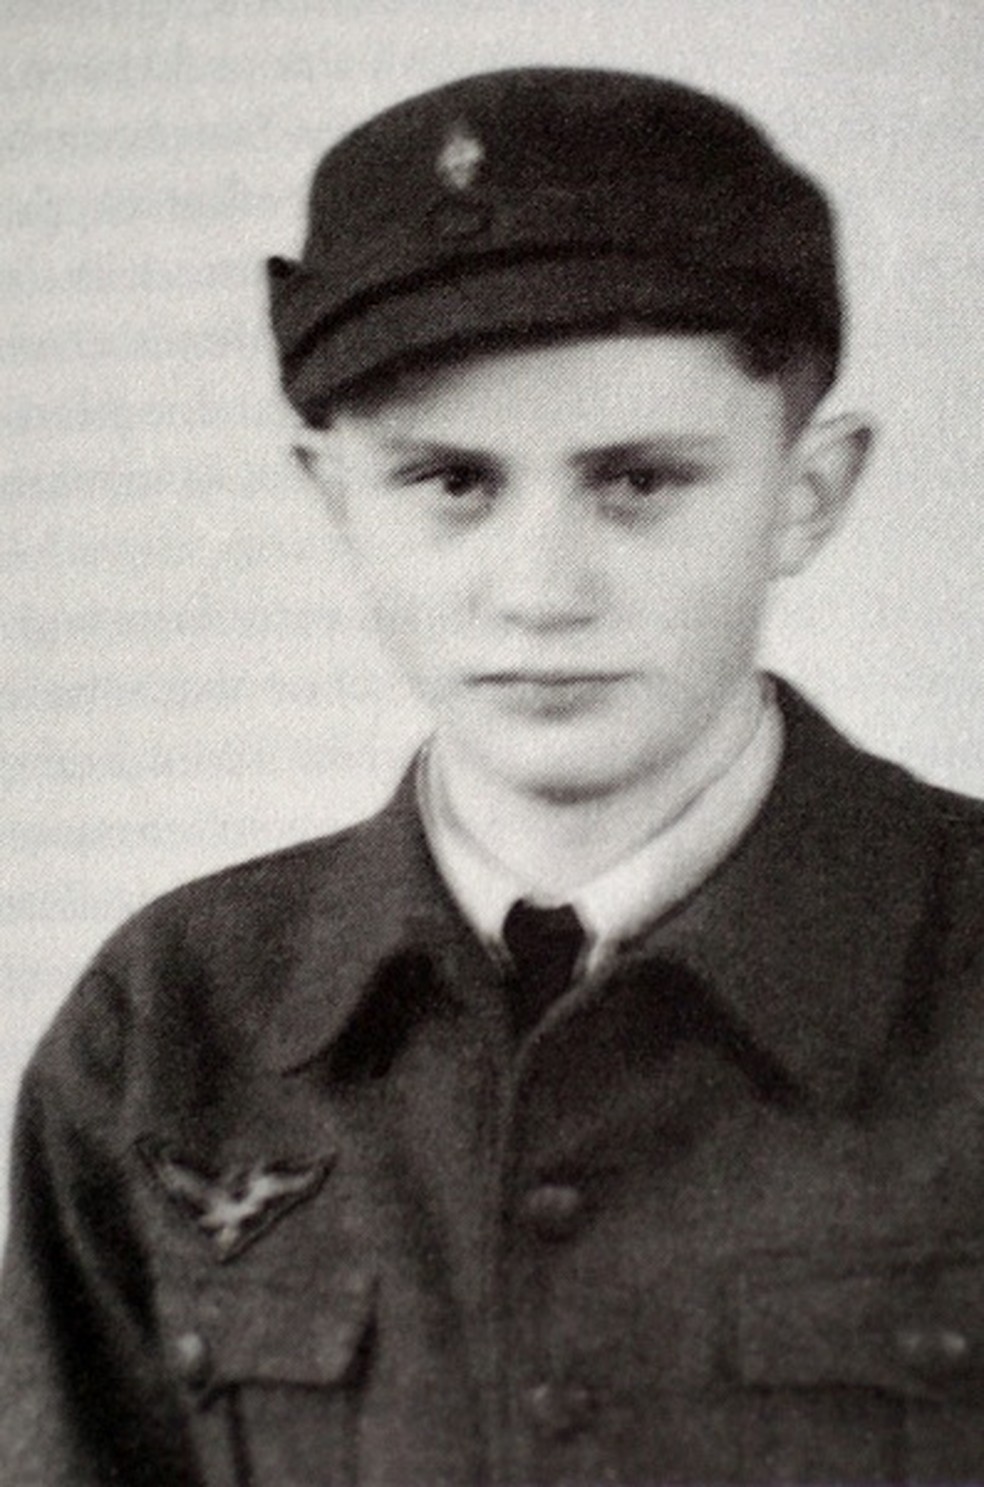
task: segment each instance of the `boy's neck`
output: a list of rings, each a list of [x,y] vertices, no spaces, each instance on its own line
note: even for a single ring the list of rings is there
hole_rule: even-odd
[[[673,823],[713,782],[722,777],[750,744],[759,726],[768,694],[760,678],[754,677],[730,698],[690,748],[663,768],[608,794],[562,799],[521,791],[438,734],[432,742],[432,756],[444,800],[461,827],[517,877],[555,895],[567,893],[603,874]]]

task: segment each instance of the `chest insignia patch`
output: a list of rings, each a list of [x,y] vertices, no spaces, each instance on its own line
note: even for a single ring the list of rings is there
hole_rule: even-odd
[[[301,1167],[277,1163],[257,1162],[247,1166],[237,1166],[216,1174],[191,1166],[164,1148],[144,1145],[140,1153],[167,1195],[210,1241],[220,1262],[232,1259],[295,1205],[313,1196],[325,1178],[329,1163],[323,1162]]]

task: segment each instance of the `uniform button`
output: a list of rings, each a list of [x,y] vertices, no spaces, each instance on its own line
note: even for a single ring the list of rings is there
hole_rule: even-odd
[[[521,1201],[519,1211],[522,1218],[541,1238],[560,1239],[568,1237],[574,1230],[583,1205],[583,1195],[576,1187],[556,1183],[545,1183],[527,1190]]]
[[[539,1433],[557,1439],[567,1438],[575,1434],[585,1426],[592,1412],[592,1399],[588,1390],[580,1384],[543,1381],[533,1386],[526,1392],[525,1401],[527,1415]]]
[[[182,1381],[192,1388],[202,1388],[208,1381],[211,1374],[211,1360],[207,1342],[203,1335],[197,1332],[191,1331],[178,1335],[173,1346],[174,1367]]]
[[[972,1350],[968,1336],[958,1329],[945,1326],[902,1327],[896,1332],[895,1339],[898,1354],[907,1367],[928,1378],[944,1378],[962,1375],[970,1367]]]

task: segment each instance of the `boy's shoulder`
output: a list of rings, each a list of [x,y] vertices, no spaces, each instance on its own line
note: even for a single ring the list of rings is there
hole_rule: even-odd
[[[909,817],[937,823],[945,830],[951,826],[957,831],[984,831],[984,799],[927,781],[909,768],[860,744],[793,686],[780,677],[772,677],[785,726],[786,750],[784,769],[793,770],[806,789],[815,789],[817,810],[823,812],[826,805],[824,791],[832,786],[874,808],[880,801],[898,811],[900,827]]]
[[[410,858],[420,858],[424,842],[416,811],[415,792],[411,770],[386,805],[372,814],[334,831],[242,860],[188,881],[161,894],[130,916],[107,941],[96,962],[111,974],[137,949],[152,943],[160,952],[180,944],[186,956],[207,957],[227,949],[248,955],[250,945],[269,950],[312,918],[349,917],[364,901],[380,910],[379,882],[390,874],[403,878]]]
[[[433,893],[436,881],[417,816],[412,771],[386,806],[375,814],[342,829],[242,861],[170,889],[129,916],[103,943],[61,1008],[38,1051],[40,1065],[59,1074],[85,1063],[109,1079],[127,1047],[157,1050],[196,1044],[224,1064],[252,1063],[281,1002],[299,997],[328,1005],[345,999],[341,984],[360,959],[367,966],[398,939],[413,897]]]

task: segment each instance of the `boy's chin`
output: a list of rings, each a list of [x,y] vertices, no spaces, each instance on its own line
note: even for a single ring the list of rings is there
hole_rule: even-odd
[[[516,793],[559,803],[574,803],[611,796],[631,787],[638,773],[627,760],[613,757],[611,750],[570,749],[564,750],[530,746],[526,748],[490,748],[486,738],[472,754],[475,763],[501,786]]]

